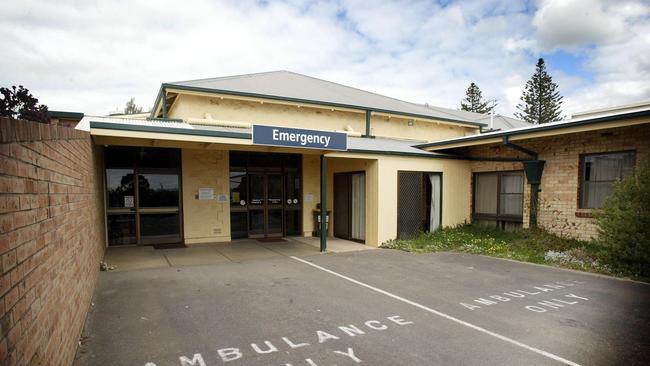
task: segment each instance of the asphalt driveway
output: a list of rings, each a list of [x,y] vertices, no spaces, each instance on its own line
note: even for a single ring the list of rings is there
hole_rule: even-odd
[[[642,284],[551,268],[464,254],[415,254],[386,250],[367,251],[299,257],[282,257],[179,268],[173,267],[101,274],[76,364],[81,365],[338,365],[411,365],[560,364],[579,365],[646,364],[650,361],[650,286]]]

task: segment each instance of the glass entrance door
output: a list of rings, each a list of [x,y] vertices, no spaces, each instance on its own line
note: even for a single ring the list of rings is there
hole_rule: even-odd
[[[106,202],[108,245],[151,244],[178,243],[182,241],[180,216],[181,212],[180,177],[180,150],[174,149],[120,147],[106,147],[105,151]]]
[[[283,208],[282,198],[283,194],[283,190],[282,175],[278,173],[250,173],[248,176],[250,202],[248,206],[249,218],[249,237],[263,237],[282,236]]]
[[[231,234],[232,238],[253,237],[251,238],[278,237],[285,235],[300,235],[302,231],[302,176],[301,172],[302,160],[301,155],[294,154],[261,153],[232,151],[229,156],[230,164],[230,204]]]
[[[267,200],[266,235],[267,237],[278,236],[282,236],[283,232],[283,187],[282,174],[266,174]]]

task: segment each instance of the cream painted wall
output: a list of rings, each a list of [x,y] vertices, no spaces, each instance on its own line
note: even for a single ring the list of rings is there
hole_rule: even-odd
[[[349,111],[332,110],[325,107],[300,107],[289,104],[279,104],[268,102],[263,103],[251,101],[187,94],[180,94],[169,113],[169,117],[182,119],[193,118],[204,119],[207,112],[216,120],[277,125],[291,127],[343,131],[347,126],[351,126],[356,132],[365,134],[365,113]],[[375,136],[395,138],[432,141],[454,137],[463,136],[479,132],[476,128],[440,121],[415,120],[412,126],[408,125],[409,118],[398,116],[373,115],[371,122],[371,134]]]
[[[343,172],[364,171],[366,175],[366,245],[377,246],[386,241],[395,238],[397,234],[397,178],[398,171],[442,172],[442,226],[451,226],[470,221],[471,199],[471,171],[469,162],[460,160],[392,156],[382,155],[335,153],[328,157],[328,210],[333,210],[334,195],[333,180],[334,173]],[[311,236],[314,229],[312,211],[320,200],[320,164],[318,156],[303,156],[304,195],[311,194],[315,200],[310,204],[303,199],[304,236]],[[332,216],[329,229],[329,236],[333,236],[333,227],[336,217]],[[351,157],[341,157],[343,154]]]
[[[230,220],[229,199],[223,203],[217,200],[218,195],[225,194],[229,198],[229,156],[228,151],[182,149],[183,218],[184,226],[184,236],[186,244],[209,242],[230,241]],[[199,188],[209,188],[214,188],[215,200],[197,200]]]
[[[343,130],[348,125],[352,126],[355,131],[364,133],[365,129],[365,115],[358,113],[338,111],[333,111],[326,109],[303,107],[299,108],[295,106],[269,103],[261,103],[194,95],[180,95],[170,113],[169,118],[205,118],[205,113],[210,113],[213,119],[219,120],[277,125],[288,127],[307,128],[326,130]]]
[[[397,236],[397,207],[398,171],[409,171],[442,172],[442,226],[450,226],[470,221],[471,199],[470,195],[471,177],[470,165],[467,161],[447,159],[440,159],[386,156],[379,160],[379,170],[377,208],[378,216],[377,243],[380,244]]]
[[[372,117],[371,124],[371,135],[382,137],[433,141],[474,134],[478,131],[477,129],[452,124],[440,123],[418,120],[413,121],[411,126],[409,126],[409,119],[400,117],[390,117],[379,115]]]

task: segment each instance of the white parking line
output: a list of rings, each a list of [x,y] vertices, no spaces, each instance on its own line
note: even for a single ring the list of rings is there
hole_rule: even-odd
[[[410,300],[404,298],[389,292],[367,284],[336,272],[302,259],[291,255],[290,258],[303,263],[351,282],[387,296],[408,304],[444,318],[465,326],[507,342],[567,365],[576,366],[581,366],[576,363],[551,353],[525,344],[507,337],[459,319]]]

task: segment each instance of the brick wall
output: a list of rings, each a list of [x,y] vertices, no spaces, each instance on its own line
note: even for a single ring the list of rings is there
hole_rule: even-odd
[[[578,197],[580,158],[582,154],[636,150],[636,161],[650,158],[650,124],[624,127],[581,133],[517,141],[513,143],[538,152],[539,158],[546,161],[541,184],[540,201],[538,216],[538,224],[550,231],[558,234],[587,240],[597,236],[597,227],[591,217],[591,210],[578,209]],[[456,152],[475,157],[509,157],[528,158],[528,156],[497,144],[460,149]],[[505,170],[524,170],[520,162],[506,162],[472,161],[471,166],[473,172]],[[524,193],[524,227],[528,227],[530,187],[526,182]]]
[[[72,363],[82,328],[90,303],[104,249],[104,225],[101,196],[100,156],[87,133],[64,127],[0,118],[0,364],[15,365],[29,364],[44,365],[68,365]]]

